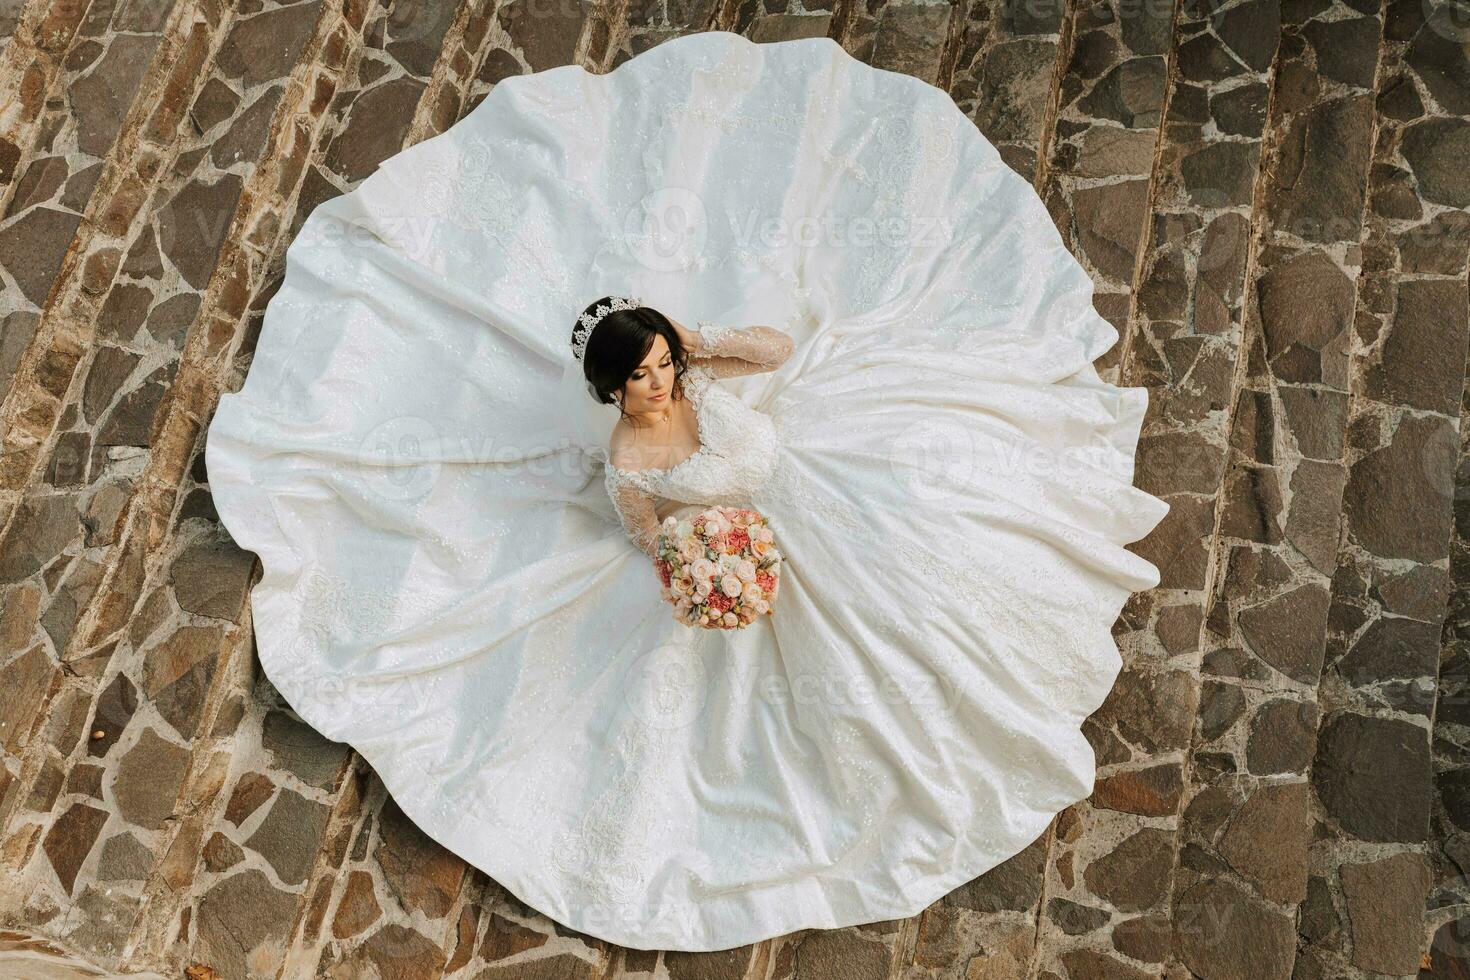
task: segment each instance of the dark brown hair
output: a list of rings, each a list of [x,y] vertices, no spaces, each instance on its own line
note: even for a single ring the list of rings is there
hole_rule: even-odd
[[[586,344],[583,360],[584,375],[597,399],[604,404],[619,404],[615,394],[624,387],[632,373],[640,366],[653,345],[655,336],[661,334],[665,338],[675,365],[675,397],[682,397],[682,380],[688,365],[688,356],[672,323],[654,307],[641,306],[635,309],[611,311],[598,321]],[[585,312],[595,316],[597,305],[611,305],[612,297],[605,296],[587,305]]]

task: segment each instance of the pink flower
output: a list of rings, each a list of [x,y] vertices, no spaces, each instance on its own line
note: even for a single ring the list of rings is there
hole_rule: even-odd
[[[759,512],[750,508],[710,507],[694,517],[675,522],[667,518],[659,569],[663,598],[674,606],[675,618],[688,625],[704,628],[737,629],[748,625],[761,615],[770,614],[778,583],[782,556],[775,546],[774,535]]]

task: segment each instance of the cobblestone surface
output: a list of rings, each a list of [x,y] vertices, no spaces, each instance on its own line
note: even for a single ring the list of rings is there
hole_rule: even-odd
[[[1301,978],[1470,975],[1470,292],[1470,18],[1437,0],[1096,0],[625,0],[444,0],[33,0],[0,5],[0,879],[0,967],[81,976],[210,965],[222,977],[856,980],[895,978]],[[1100,764],[1094,796],[1064,811],[1031,847],[909,920],[799,933],[724,953],[682,954],[619,949],[551,923],[418,832],[355,753],[323,740],[290,712],[253,663],[248,589],[258,569],[219,526],[203,465],[203,434],[220,393],[240,387],[290,239],[314,206],[353,187],[393,152],[447,129],[503,78],[573,62],[600,73],[672,37],[716,28],[764,42],[828,35],[858,59],[941,86],[1041,195],[1064,240],[1096,280],[1096,305],[1123,337],[1097,366],[1110,380],[1151,389],[1136,481],[1173,505],[1165,523],[1134,548],[1161,568],[1161,587],[1133,598],[1114,629],[1126,663],[1112,696],[1085,726]]]

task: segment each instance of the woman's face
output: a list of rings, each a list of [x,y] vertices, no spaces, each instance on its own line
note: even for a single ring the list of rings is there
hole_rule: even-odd
[[[668,343],[662,334],[657,334],[645,358],[630,376],[624,387],[623,410],[629,414],[637,414],[664,411],[671,403],[675,369]]]

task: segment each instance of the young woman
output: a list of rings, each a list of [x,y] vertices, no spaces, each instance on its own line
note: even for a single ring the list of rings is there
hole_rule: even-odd
[[[1039,198],[942,92],[899,74],[867,68],[825,37],[762,46],[722,31],[669,40],[598,78],[572,66],[503,81],[457,126],[385,162],[360,188],[318,206],[289,250],[284,283],[268,305],[245,387],[221,399],[205,452],[214,504],[237,543],[262,557],[251,620],[265,674],[310,725],[360,751],[411,820],[534,908],[580,932],[638,949],[721,950],[796,930],[905,918],[1027,847],[1060,810],[1091,793],[1097,762],[1080,726],[1109,692],[1122,663],[1111,628],[1129,593],[1156,585],[1159,569],[1124,546],[1153,530],[1169,505],[1131,485],[1147,390],[1107,384],[1092,367],[1119,335],[1093,308],[1091,280],[1067,251]],[[650,560],[660,521],[714,505],[749,506],[765,516],[783,558],[775,603],[742,629],[701,629],[676,620]],[[671,254],[642,223],[663,206],[692,221]],[[835,231],[766,239],[744,228],[802,231],[818,215]]]

